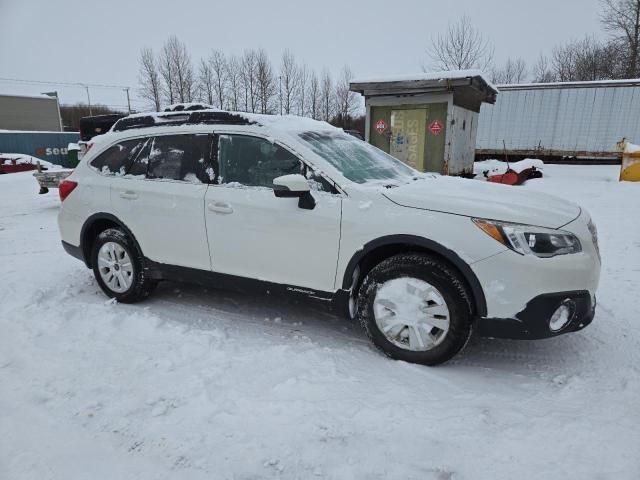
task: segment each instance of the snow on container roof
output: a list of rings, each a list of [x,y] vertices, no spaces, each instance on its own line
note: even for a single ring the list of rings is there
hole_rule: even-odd
[[[11,97],[19,99],[22,98],[38,99],[42,100],[57,101],[57,97],[43,94],[35,95],[12,94],[0,93],[1,98],[2,97]]]
[[[495,103],[496,96],[499,92],[498,88],[492,84],[480,70],[458,70],[456,71],[447,71],[387,76],[371,78],[357,79],[350,82],[350,89],[367,97],[371,96],[401,94],[412,94],[450,92],[455,90],[468,89],[474,91],[479,98],[481,102]]]

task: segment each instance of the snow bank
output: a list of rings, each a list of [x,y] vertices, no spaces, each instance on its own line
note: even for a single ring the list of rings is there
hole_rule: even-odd
[[[640,152],[640,145],[633,144],[628,142],[626,142],[624,153],[627,154],[637,153]]]

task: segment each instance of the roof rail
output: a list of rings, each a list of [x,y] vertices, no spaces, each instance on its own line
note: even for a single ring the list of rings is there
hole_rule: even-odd
[[[147,128],[155,126],[187,125],[190,124],[220,124],[243,125],[251,125],[257,123],[239,114],[224,111],[212,110],[191,111],[183,110],[184,111],[161,113],[151,113],[147,115],[135,115],[126,117],[119,120],[113,125],[113,131],[123,131],[131,129]]]

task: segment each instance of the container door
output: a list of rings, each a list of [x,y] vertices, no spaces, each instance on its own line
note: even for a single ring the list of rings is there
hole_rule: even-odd
[[[391,125],[390,151],[391,155],[414,168],[423,171],[424,167],[425,130],[426,114],[426,108],[418,109],[406,109],[392,110],[390,119]]]
[[[389,153],[391,132],[390,123],[391,107],[383,106],[371,107],[370,114],[370,121],[369,142],[373,145],[387,153]]]

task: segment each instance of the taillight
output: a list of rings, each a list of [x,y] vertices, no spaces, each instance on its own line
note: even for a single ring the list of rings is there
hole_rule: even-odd
[[[65,200],[77,186],[78,184],[77,182],[69,180],[63,180],[59,185],[59,194],[61,202]]]

